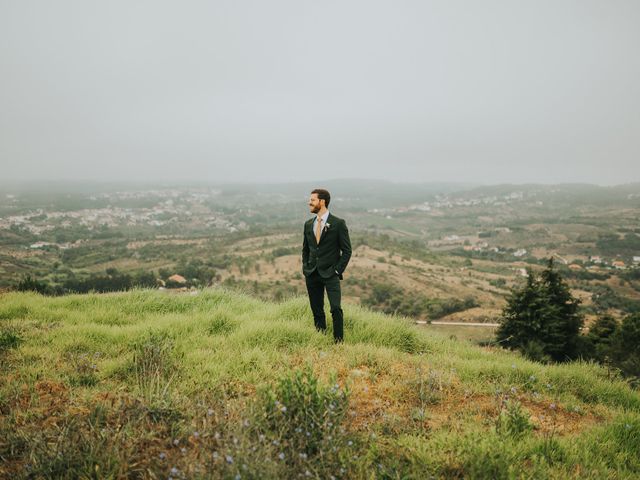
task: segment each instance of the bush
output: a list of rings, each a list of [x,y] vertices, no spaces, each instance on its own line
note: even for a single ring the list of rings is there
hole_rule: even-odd
[[[530,422],[528,413],[524,410],[519,402],[515,400],[509,399],[504,402],[496,421],[496,430],[499,435],[515,438],[521,437],[532,430],[533,427]]]
[[[342,425],[347,412],[349,393],[347,389],[342,389],[335,381],[335,377],[331,376],[330,385],[321,385],[310,366],[304,369],[296,371],[291,375],[281,379],[275,388],[263,391],[261,395],[261,413],[257,420],[260,434],[278,449],[276,461],[286,465],[287,478],[306,476],[313,472],[313,478],[350,478],[350,472],[353,468],[353,453],[357,448],[347,435]]]
[[[296,371],[291,376],[281,379],[275,390],[267,390],[264,394],[264,417],[266,429],[280,438],[284,439],[294,451],[314,455],[318,453],[322,446],[326,446],[337,436],[348,407],[348,391],[340,388],[332,376],[332,386],[322,386],[309,366],[305,369]]]
[[[50,293],[50,287],[45,283],[40,281],[30,276],[32,275],[28,275],[20,280],[15,286],[15,290],[20,291],[34,291],[44,295]]]

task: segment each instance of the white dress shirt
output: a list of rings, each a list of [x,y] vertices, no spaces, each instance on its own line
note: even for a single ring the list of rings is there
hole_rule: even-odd
[[[328,209],[321,218],[322,220],[322,224],[323,226],[326,225],[327,220],[329,213]],[[316,214],[313,225],[313,232],[315,236],[317,229],[317,227],[318,217]]]

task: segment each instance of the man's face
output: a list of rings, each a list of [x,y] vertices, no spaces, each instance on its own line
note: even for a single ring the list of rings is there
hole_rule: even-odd
[[[319,199],[317,194],[315,193],[311,195],[309,201],[310,212],[315,214],[319,212],[320,211],[322,206],[324,205],[325,201]]]

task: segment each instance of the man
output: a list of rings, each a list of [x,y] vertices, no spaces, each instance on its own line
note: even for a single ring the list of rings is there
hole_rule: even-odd
[[[311,193],[309,201],[310,212],[315,215],[304,223],[302,256],[303,272],[305,279],[315,326],[319,331],[326,332],[326,320],[324,310],[324,290],[326,289],[332,315],[334,342],[343,342],[343,312],[341,308],[341,296],[340,281],[350,259],[352,251],[347,227],[345,221],[329,213],[330,193],[324,189],[314,189]]]

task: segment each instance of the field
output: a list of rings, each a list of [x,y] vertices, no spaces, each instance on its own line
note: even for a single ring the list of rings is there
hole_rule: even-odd
[[[640,394],[601,366],[583,363],[543,366],[506,351],[449,338],[452,332],[417,326],[408,318],[377,313],[352,303],[345,306],[345,344],[335,346],[330,337],[314,331],[306,297],[294,297],[282,302],[269,302],[220,287],[178,294],[139,289],[124,293],[45,297],[32,293],[6,293],[0,299],[0,478],[354,478],[359,479],[494,478],[638,478],[640,470]]]

